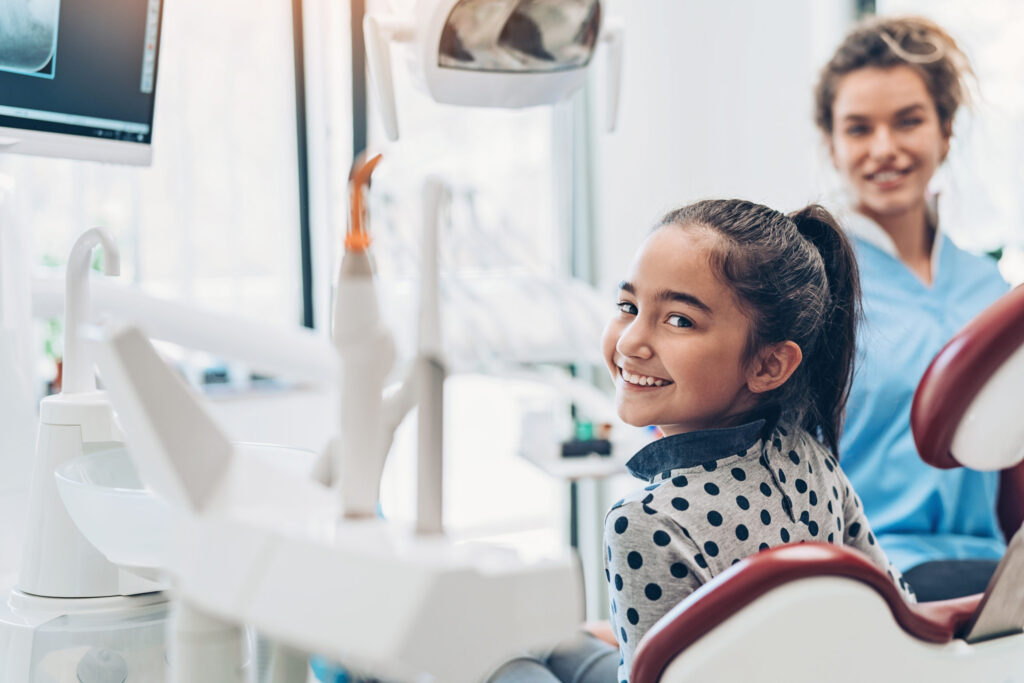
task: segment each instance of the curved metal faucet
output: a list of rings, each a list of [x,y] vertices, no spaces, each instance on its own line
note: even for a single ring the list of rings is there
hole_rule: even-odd
[[[88,346],[79,338],[78,327],[89,320],[90,302],[89,270],[92,250],[99,245],[104,249],[104,275],[113,276],[120,274],[120,254],[118,246],[109,233],[100,228],[92,228],[83,233],[73,245],[67,265],[65,289],[65,334],[62,391],[65,394],[95,391],[96,387],[92,356]]]

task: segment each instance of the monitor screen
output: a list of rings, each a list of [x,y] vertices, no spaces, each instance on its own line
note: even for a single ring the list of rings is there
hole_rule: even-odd
[[[161,0],[0,0],[0,151],[147,165],[151,158],[152,128],[161,18]]]

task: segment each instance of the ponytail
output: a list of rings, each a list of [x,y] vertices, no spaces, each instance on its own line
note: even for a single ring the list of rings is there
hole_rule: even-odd
[[[861,315],[859,273],[852,246],[829,212],[818,205],[811,205],[789,215],[801,235],[814,246],[823,260],[828,286],[829,298],[824,310],[819,333],[809,349],[803,349],[805,354],[800,370],[804,375],[810,396],[802,426],[813,434],[818,433],[823,443],[838,457],[838,443],[853,375],[856,346],[856,329]]]

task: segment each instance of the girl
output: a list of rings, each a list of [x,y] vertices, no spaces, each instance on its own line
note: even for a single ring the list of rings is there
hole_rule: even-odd
[[[1016,496],[996,496],[1000,477],[998,473],[933,469],[919,460],[910,429],[910,408],[916,387],[930,360],[963,325],[1007,290],[993,260],[969,254],[957,248],[941,230],[929,182],[949,151],[955,115],[966,95],[967,59],[950,36],[938,26],[921,18],[871,18],[853,29],[823,69],[815,93],[815,119],[844,186],[847,204],[843,224],[851,234],[861,268],[866,319],[859,342],[858,373],[852,385],[849,415],[842,442],[843,466],[862,498],[882,544],[923,601],[982,592],[1004,550],[1003,531],[1009,536],[1019,527],[1024,511]],[[1002,474],[1004,483],[1024,473],[1021,467]]]
[[[658,425],[665,436],[636,453],[626,467],[649,485],[612,506],[605,519],[605,553],[612,626],[620,647],[619,681],[628,680],[634,650],[645,632],[684,597],[742,558],[779,544],[812,541],[852,545],[889,573],[912,600],[910,592],[875,540],[856,496],[838,465],[838,440],[852,372],[859,291],[857,268],[850,244],[827,211],[814,205],[789,216],[741,199],[701,201],[667,214],[641,247],[619,292],[618,312],[604,333],[603,354],[615,383],[619,416],[630,425]]]
[[[850,244],[827,211],[814,205],[788,216],[761,205],[739,200],[707,200],[667,214],[641,246],[619,291],[618,312],[604,331],[603,354],[615,383],[619,416],[630,425],[658,425],[665,436],[640,450],[626,467],[649,485],[612,506],[605,519],[605,561],[613,629],[620,651],[584,634],[541,656],[525,656],[503,664],[488,680],[492,683],[608,683],[628,680],[636,646],[653,624],[689,594],[740,559],[776,545],[809,541],[852,545],[886,571],[912,601],[914,596],[880,549],[854,493],[837,463],[838,438],[852,372],[859,297],[858,273]]]

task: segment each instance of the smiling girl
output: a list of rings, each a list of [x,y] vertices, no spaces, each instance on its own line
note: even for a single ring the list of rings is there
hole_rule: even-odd
[[[619,680],[628,680],[634,651],[645,631],[682,599],[740,559],[776,545],[806,541],[846,544],[861,550],[911,595],[875,540],[858,499],[838,465],[838,439],[852,371],[859,296],[858,273],[851,246],[828,212],[815,205],[788,216],[764,206],[740,200],[709,200],[668,213],[642,245],[619,289],[618,312],[604,331],[603,354],[615,384],[619,416],[630,425],[657,425],[666,436],[644,447],[626,466],[648,486],[612,506],[605,519],[605,560],[613,628],[620,645]]]

